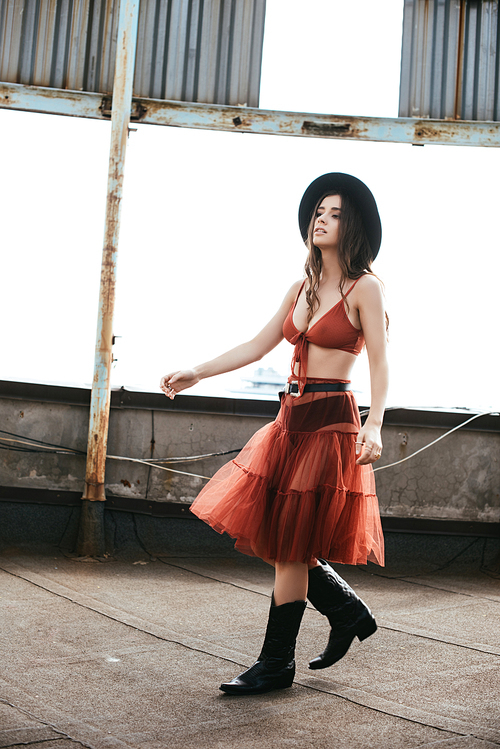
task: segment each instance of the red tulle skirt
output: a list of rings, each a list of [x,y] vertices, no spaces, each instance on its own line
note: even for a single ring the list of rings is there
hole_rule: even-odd
[[[304,393],[301,397],[285,394],[276,420],[257,431],[235,459],[221,468],[203,489],[191,507],[191,511],[220,533],[225,532],[236,539],[235,548],[246,554],[276,561],[310,562],[319,557],[335,562],[356,565],[370,561],[384,565],[384,545],[372,466],[356,466],[355,443],[360,426],[359,412],[352,391]],[[307,382],[340,382],[308,378]]]

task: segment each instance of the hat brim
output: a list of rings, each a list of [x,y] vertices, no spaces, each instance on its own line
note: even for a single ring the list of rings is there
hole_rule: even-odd
[[[373,195],[365,183],[352,175],[334,172],[322,175],[313,181],[304,192],[299,208],[299,226],[303,241],[307,240],[308,229],[312,215],[318,201],[326,194],[331,191],[337,191],[348,194],[358,206],[374,259],[377,255],[380,248],[382,233],[380,218],[376,202]]]

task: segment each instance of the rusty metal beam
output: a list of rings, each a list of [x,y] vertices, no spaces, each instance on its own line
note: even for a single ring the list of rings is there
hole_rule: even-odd
[[[138,121],[161,125],[278,135],[362,141],[373,141],[418,144],[430,144],[490,146],[500,147],[500,123],[458,122],[404,118],[382,118],[356,117],[266,110],[168,102],[134,98],[134,107],[144,109],[143,113],[138,115]]]
[[[124,172],[124,166],[129,125],[139,5],[139,0],[122,0],[120,8],[113,102],[106,210],[103,248],[93,384],[91,398],[86,480],[83,499],[104,500],[104,475],[110,403],[110,377],[112,361],[113,318],[115,297],[116,269]]]
[[[116,278],[116,269],[125,160],[131,104],[139,8],[139,0],[121,0],[120,7],[113,100],[106,211],[96,341],[94,372],[91,397],[85,485],[78,541],[78,550],[81,555],[100,556],[104,553],[104,531],[103,508],[95,506],[105,500],[104,484],[110,404],[110,381],[112,360],[113,324]]]
[[[429,144],[492,147],[500,147],[500,123],[492,122],[398,118],[357,117],[268,110],[263,109],[166,101],[133,97],[129,118],[135,122],[186,128],[306,137],[402,143],[421,145]],[[99,119],[109,119],[111,112],[111,98],[101,94],[78,92],[0,83],[0,108]]]

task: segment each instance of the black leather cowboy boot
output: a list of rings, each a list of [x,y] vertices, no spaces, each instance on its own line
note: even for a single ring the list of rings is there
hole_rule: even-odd
[[[332,629],[326,648],[319,656],[310,661],[309,669],[319,669],[328,667],[341,659],[347,652],[353,640],[357,636],[360,641],[365,639],[376,631],[377,627],[375,620],[370,610],[354,591],[334,570],[325,560],[319,559],[320,565],[309,571],[308,598],[316,609],[328,618]]]
[[[230,682],[221,684],[220,689],[228,694],[241,695],[264,693],[273,690],[287,688],[292,685],[295,673],[295,663],[294,656],[296,640],[307,601],[297,601],[276,606],[273,598],[269,614],[269,618],[262,650],[255,664]]]

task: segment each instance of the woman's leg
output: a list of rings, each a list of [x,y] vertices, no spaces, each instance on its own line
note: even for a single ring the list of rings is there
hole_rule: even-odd
[[[307,596],[308,580],[308,565],[300,562],[275,562],[275,576],[274,599],[276,606],[297,601],[305,601]]]
[[[308,564],[308,568],[309,570],[313,569],[318,566],[320,566],[320,563],[318,559],[313,559],[313,561],[309,563]],[[275,561],[270,559],[262,558],[262,562],[263,561],[273,567],[277,566]]]

